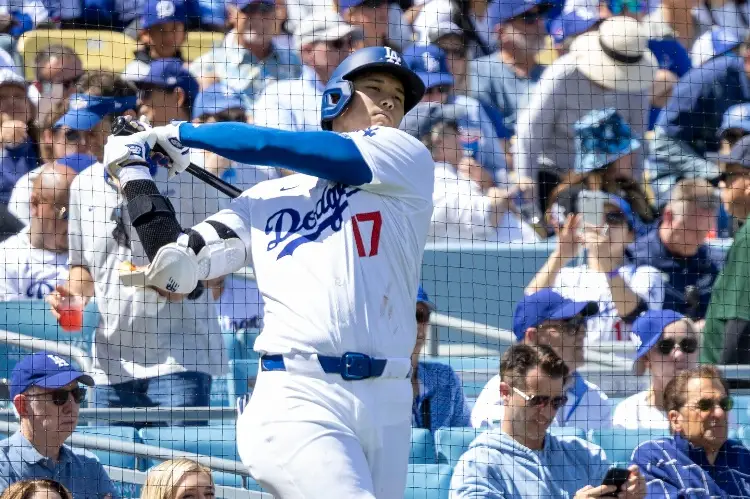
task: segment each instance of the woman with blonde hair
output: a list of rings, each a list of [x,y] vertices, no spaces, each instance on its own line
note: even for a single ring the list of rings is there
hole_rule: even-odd
[[[215,494],[215,488],[211,470],[207,467],[189,459],[181,458],[164,462],[150,469],[141,492],[141,499],[212,499]]]
[[[32,479],[28,480],[22,480],[12,484],[0,495],[0,499],[73,499],[71,494],[65,486],[58,482],[48,479]]]

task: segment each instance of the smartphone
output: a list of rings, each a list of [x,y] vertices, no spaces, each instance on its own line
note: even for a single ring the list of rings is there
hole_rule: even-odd
[[[603,495],[602,497],[617,497],[617,494],[621,491],[621,487],[626,483],[630,475],[630,470],[623,468],[610,468],[603,480],[602,485],[614,486],[618,489],[612,493]]]
[[[605,217],[604,204],[608,201],[608,197],[604,192],[584,190],[578,194],[577,201],[577,210],[582,216],[582,229],[588,226],[594,226],[599,228],[603,228],[605,224]]]

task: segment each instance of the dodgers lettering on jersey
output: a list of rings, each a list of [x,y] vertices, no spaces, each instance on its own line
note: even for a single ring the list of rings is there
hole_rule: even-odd
[[[210,218],[232,226],[240,223],[250,228],[252,262],[265,309],[263,332],[255,343],[256,351],[274,354],[298,352],[340,355],[350,350],[384,358],[409,358],[415,342],[416,328],[414,308],[423,252],[433,208],[434,164],[428,150],[419,141],[394,128],[374,127],[366,130],[342,135],[354,141],[372,171],[373,180],[364,186],[347,186],[300,174],[264,182],[247,191],[227,209]]]

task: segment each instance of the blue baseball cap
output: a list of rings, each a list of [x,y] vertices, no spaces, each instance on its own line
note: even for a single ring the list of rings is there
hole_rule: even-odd
[[[12,400],[17,395],[23,393],[33,386],[49,389],[59,389],[76,380],[88,386],[93,386],[94,382],[92,378],[72,366],[68,360],[55,354],[47,352],[40,352],[25,357],[18,362],[12,371],[10,387],[10,395]]]
[[[142,13],[140,29],[148,29],[155,26],[169,22],[179,22],[185,24],[187,21],[187,10],[184,0],[146,0]]]
[[[526,12],[540,5],[550,5],[550,0],[496,0],[489,3],[487,15],[490,21],[489,24],[492,27],[505,22]]]
[[[426,305],[431,309],[435,308],[434,304],[430,301],[428,294],[424,291],[423,287],[420,285],[418,289],[417,302],[418,303],[422,303]]]
[[[644,356],[659,340],[665,328],[672,323],[685,319],[685,316],[673,310],[650,310],[645,313],[636,319],[632,326],[632,333],[631,338],[637,347],[636,360]]]
[[[184,66],[184,61],[177,58],[164,58],[151,61],[145,74],[133,75],[128,75],[128,79],[141,88],[148,87],[170,90],[181,88],[186,94],[192,104],[199,91],[199,85],[197,81]]]
[[[62,165],[70,168],[79,173],[98,161],[96,157],[89,154],[81,153],[74,153],[56,161],[56,162]]]
[[[433,45],[415,44],[406,49],[402,55],[409,68],[418,75],[425,85],[426,89],[444,85],[453,85],[455,80],[448,68],[446,53],[439,46]]]
[[[750,133],[750,103],[743,103],[734,105],[727,109],[723,116],[721,125],[717,133],[717,135],[721,138],[726,131],[730,129],[740,129],[747,133]]]
[[[614,108],[592,110],[574,124],[576,152],[575,169],[576,173],[585,174],[604,167],[622,157],[640,148],[641,144],[633,135],[632,129]]]
[[[70,96],[69,109],[66,114],[62,117],[54,124],[53,128],[59,128],[65,126],[75,130],[90,130],[100,122],[106,116],[110,114],[120,114],[128,110],[135,109],[137,104],[137,96],[121,97],[110,97],[94,96],[86,94],[74,94]]]
[[[577,302],[563,297],[549,288],[545,289],[524,297],[517,305],[514,314],[513,331],[518,341],[522,341],[528,328],[536,327],[547,320],[564,320],[579,317],[588,317],[598,313],[599,307],[596,302]]]
[[[240,10],[244,9],[248,6],[252,4],[258,4],[275,5],[275,0],[230,0],[230,4],[235,6]]]
[[[583,33],[595,26],[600,20],[599,13],[590,9],[582,8],[578,8],[572,11],[565,12],[553,20],[550,26],[549,32],[555,44],[559,45],[563,44],[565,40]]]
[[[198,94],[193,104],[192,111],[192,118],[196,119],[203,115],[212,115],[229,109],[238,108],[245,109],[245,104],[241,95],[225,85],[221,83],[217,83]]]

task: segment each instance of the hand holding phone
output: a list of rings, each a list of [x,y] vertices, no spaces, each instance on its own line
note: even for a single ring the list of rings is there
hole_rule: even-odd
[[[624,487],[630,476],[631,472],[629,469],[621,468],[610,468],[603,480],[602,485],[617,487],[615,492],[603,495],[602,497],[617,497],[619,492],[623,491]]]

